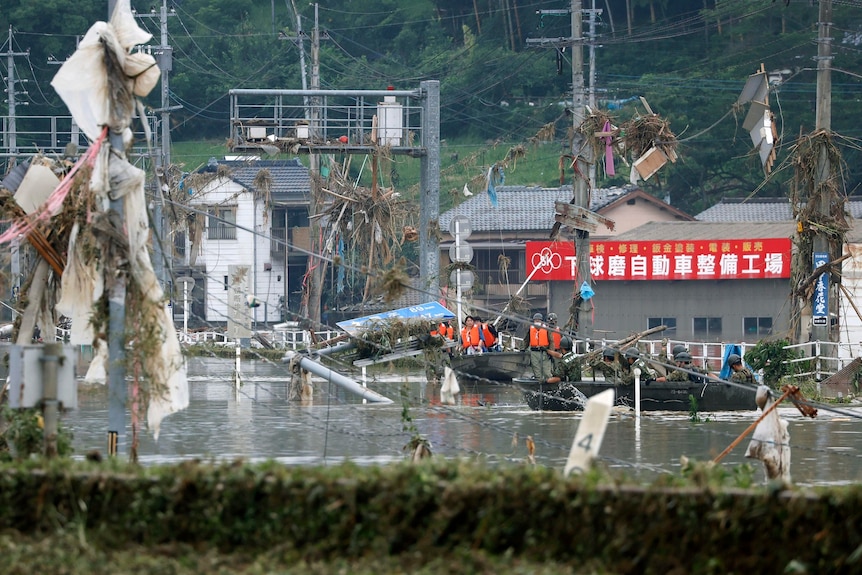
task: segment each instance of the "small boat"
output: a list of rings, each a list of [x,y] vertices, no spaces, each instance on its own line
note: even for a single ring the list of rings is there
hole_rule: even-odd
[[[727,411],[747,411],[756,409],[755,398],[756,386],[750,388],[714,381],[704,383],[686,382],[653,382],[648,385],[641,385],[641,411],[689,411],[695,409],[700,412]],[[615,390],[615,405],[634,407],[635,394],[633,385],[616,384],[600,380],[592,381],[566,382],[554,385],[541,384],[534,379],[517,378],[513,381],[523,388],[525,399],[533,410],[566,411],[584,409],[576,406],[577,402],[571,400],[573,388],[588,398],[608,389]]]
[[[522,378],[528,375],[530,369],[529,354],[519,351],[503,351],[469,355],[455,355],[451,360],[452,369],[456,371],[460,377],[509,382],[516,378]]]
[[[531,378],[532,387],[526,386],[522,387],[525,400],[530,408],[535,411],[582,411],[585,407],[588,398],[573,383],[563,382],[556,384],[540,384]]]

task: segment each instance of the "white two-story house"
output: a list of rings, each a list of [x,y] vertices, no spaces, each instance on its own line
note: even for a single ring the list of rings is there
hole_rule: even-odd
[[[298,311],[302,281],[308,263],[309,238],[308,207],[311,193],[309,171],[297,157],[289,160],[211,160],[198,174],[199,189],[189,190],[189,205],[198,211],[186,242],[185,266],[176,266],[176,276],[188,275],[195,279],[190,306],[198,325],[228,325],[231,314],[244,316],[252,327],[284,321],[291,311]],[[181,284],[175,292],[175,301],[182,306],[183,296]],[[248,306],[253,301],[260,305]]]

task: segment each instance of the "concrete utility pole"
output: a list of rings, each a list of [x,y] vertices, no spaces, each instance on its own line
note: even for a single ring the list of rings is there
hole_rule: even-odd
[[[15,52],[13,48],[13,32],[11,24],[8,33],[8,50],[0,55],[7,57],[7,93],[9,116],[7,142],[4,142],[4,146],[9,150],[10,158],[9,167],[16,165],[17,147],[16,103],[17,81],[15,75],[14,58],[17,56],[29,56],[29,52]]]
[[[831,50],[832,0],[820,0],[819,6],[817,72],[816,130],[831,131]],[[823,144],[820,151],[813,193],[819,193],[819,213],[828,219],[830,214],[831,194],[826,193],[825,185],[832,176],[832,171],[825,144]],[[826,321],[816,324],[812,321],[811,339],[815,341],[831,341],[832,332],[831,325],[832,309],[838,309],[834,298],[829,298],[829,303]],[[813,253],[829,253],[829,261],[838,255],[831,253],[827,236],[818,230],[813,239]],[[831,284],[826,273],[827,295],[831,290]]]
[[[162,0],[162,4],[158,14],[153,10],[148,14],[135,14],[139,18],[159,18],[160,28],[160,45],[156,47],[156,56],[161,74],[161,107],[154,111],[161,114],[160,142],[158,155],[155,159],[156,175],[154,182],[155,187],[161,186],[167,169],[171,162],[170,112],[182,108],[182,106],[170,106],[170,73],[172,69],[172,47],[168,45],[168,17],[176,15],[172,9],[168,11],[167,0]],[[155,192],[154,197],[158,199],[153,203],[153,211],[154,233],[159,240],[153,242],[154,255],[153,260],[154,269],[163,287],[167,286],[167,279],[164,263],[166,259],[163,248],[164,231],[162,205],[158,198],[162,196]]]
[[[311,192],[312,197],[309,208],[309,217],[311,224],[312,253],[309,257],[306,300],[305,307],[300,313],[312,322],[314,330],[320,322],[321,316],[320,312],[323,284],[328,263],[323,257],[324,241],[319,233],[320,219],[315,217],[323,208],[323,200],[320,188],[320,155],[312,150],[309,156],[309,166],[311,177]],[[320,90],[320,72],[319,57],[320,39],[318,5],[314,4],[315,14],[311,40],[311,91]],[[309,134],[311,142],[317,143],[321,135],[320,122],[321,96],[311,96],[309,124]]]
[[[423,94],[423,147],[428,151],[420,160],[420,220],[423,224],[419,226],[420,274],[423,288],[433,292],[435,300],[440,288],[439,265],[440,260],[438,240],[431,232],[430,223],[437,223],[439,219],[440,163],[440,84],[437,79],[420,82],[420,89]]]
[[[582,34],[582,0],[571,0],[571,25],[572,29],[571,44],[573,100],[573,126],[574,130],[572,151],[576,164],[573,184],[574,204],[589,211],[591,190],[593,182],[587,180],[590,169],[590,165],[594,163],[592,146],[576,131],[586,116],[584,93]],[[584,282],[592,284],[589,256],[590,252],[590,241],[589,232],[582,230],[575,230],[575,249],[577,260],[577,276],[574,288],[576,294]],[[578,305],[575,314],[577,329],[576,335],[580,341],[591,339],[593,334],[592,315],[593,306],[591,300],[578,299]]]
[[[126,411],[127,389],[125,363],[125,319],[127,279],[125,273],[121,273],[106,283],[109,303],[108,316],[108,437],[108,455],[115,456],[125,452],[126,424]],[[109,137],[109,142],[112,150],[125,158],[125,150],[122,134],[111,129]],[[124,198],[110,199],[109,210],[116,213],[120,222],[124,220]],[[108,13],[109,21],[115,8],[116,0],[109,0]]]

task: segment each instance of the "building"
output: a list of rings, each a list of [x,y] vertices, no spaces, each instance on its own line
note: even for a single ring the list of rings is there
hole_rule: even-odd
[[[310,243],[308,213],[311,189],[308,168],[295,158],[288,160],[211,160],[193,179],[199,189],[189,190],[189,205],[200,210],[188,238],[182,236],[183,264],[174,269],[177,276],[187,275],[195,279],[191,316],[208,325],[226,323],[233,312],[244,314],[253,324],[282,322],[288,309],[298,310],[303,275],[306,271]],[[253,308],[230,300],[238,295],[245,304],[250,295],[261,304]],[[239,268],[248,269],[241,279],[236,274]],[[243,285],[232,286],[239,278]]]
[[[476,276],[470,296],[470,301],[478,307],[501,310],[526,279],[529,272],[525,260],[525,248],[528,241],[547,240],[554,224],[555,201],[570,202],[573,193],[571,186],[548,188],[520,186],[502,186],[497,188],[497,207],[493,206],[487,193],[478,194],[440,215],[440,230],[450,230],[453,218],[459,216],[468,220],[471,234],[463,240],[472,247],[472,264]],[[693,217],[635,187],[594,189],[590,209],[616,222],[613,230],[602,227],[593,236],[599,238],[613,237],[649,221],[672,222],[693,221]],[[529,281],[520,296],[527,298],[532,309],[544,310],[548,308],[548,281]],[[441,276],[450,265],[449,250],[454,242],[453,235],[444,233],[441,243]],[[443,278],[442,282],[445,291],[449,278]]]
[[[695,220],[709,222],[755,222],[790,221],[794,218],[789,200],[785,197],[768,197],[766,198],[722,198],[719,202],[695,216]],[[845,211],[855,219],[862,218],[862,199],[849,197],[845,204]]]
[[[651,222],[607,240],[591,242],[590,260],[595,292],[593,322],[595,337],[614,339],[661,325],[669,327],[662,335],[672,339],[709,342],[734,341],[755,342],[766,336],[787,331],[790,319],[789,282],[794,222],[783,221],[758,224],[713,222]],[[530,258],[544,249],[554,254],[546,270],[540,270],[536,277],[549,280],[550,309],[565,312],[571,305],[575,284],[574,248],[572,243],[528,242],[527,253]]]

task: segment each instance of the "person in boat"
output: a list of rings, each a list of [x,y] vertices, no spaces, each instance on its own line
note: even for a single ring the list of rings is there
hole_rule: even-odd
[[[479,337],[483,344],[486,351],[500,351],[498,341],[498,334],[496,328],[485,322],[483,320],[480,316],[473,316],[474,322],[478,328],[479,332]]]
[[[626,385],[633,385],[635,381],[634,369],[640,369],[640,382],[648,386],[653,381],[666,381],[665,376],[658,377],[656,371],[650,367],[646,359],[642,357],[639,351],[636,347],[630,347],[624,351],[621,373],[622,382]]]
[[[730,379],[732,382],[749,384],[753,385],[757,385],[757,383],[752,372],[743,364],[741,356],[737,354],[730,354],[727,361],[731,368],[732,372]]]
[[[706,378],[696,374],[710,375],[708,372],[692,365],[692,357],[688,351],[679,351],[673,356],[678,369],[673,371],[667,375],[666,380],[679,382],[690,381],[697,383],[706,383]]]
[[[573,341],[567,336],[562,336],[560,340],[560,351],[550,350],[549,353],[557,359],[552,377],[547,379],[546,383],[553,384],[564,382],[578,382],[582,380],[581,363],[581,358],[573,350]]]
[[[444,343],[454,341],[454,329],[449,320],[443,320],[430,332],[431,336],[438,336],[444,339]],[[445,349],[450,357],[453,353],[453,347],[449,347]]]
[[[551,343],[551,339],[549,331],[543,320],[543,316],[540,312],[533,315],[533,322],[529,327],[524,343],[525,350],[529,350],[530,358],[530,362],[533,378],[539,381],[547,381],[553,374],[552,370],[553,368],[549,351]]]
[[[463,353],[467,355],[479,354],[485,352],[484,343],[481,338],[479,328],[473,317],[469,315],[465,317],[464,326],[461,331],[461,341]]]
[[[605,347],[602,351],[602,357],[601,361],[595,363],[591,366],[594,371],[600,372],[603,376],[605,381],[609,382],[618,383],[621,381],[621,366],[615,350],[609,347]]]
[[[665,353],[667,340],[662,340],[662,350],[659,356],[660,363],[668,367],[672,365],[677,365],[676,358],[677,354],[684,352],[688,352],[687,348],[682,344],[677,344],[672,347],[670,357]]]

